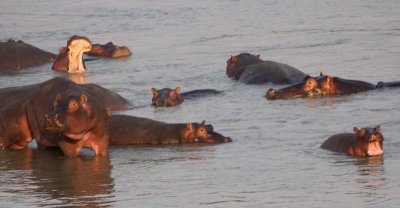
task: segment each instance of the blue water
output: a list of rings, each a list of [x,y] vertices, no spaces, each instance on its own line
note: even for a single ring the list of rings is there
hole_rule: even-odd
[[[199,122],[205,119],[219,132],[232,138],[235,142],[218,145],[191,145],[131,147],[111,147],[109,158],[93,158],[88,151],[78,158],[69,159],[55,153],[38,151],[33,143],[29,149],[19,151],[0,151],[0,207],[104,206],[109,207],[353,207],[400,207],[400,141],[398,135],[400,123],[400,89],[367,92],[348,96],[324,99],[299,99],[268,102],[263,96],[268,88],[281,86],[269,84],[256,86],[248,86],[229,79],[225,74],[226,59],[241,52],[260,53],[262,59],[286,63],[312,75],[317,75],[320,71],[332,75],[371,82],[400,80],[400,1],[394,0],[377,1],[371,0],[337,1],[322,0],[272,1],[209,0],[201,1],[119,1],[91,0],[81,1],[0,1],[0,40],[18,39],[55,53],[66,44],[67,39],[74,34],[86,36],[94,43],[105,43],[111,41],[118,45],[126,45],[133,51],[133,57],[114,60],[102,59],[86,63],[91,71],[78,79],[90,83],[96,83],[115,91],[131,100],[137,108],[122,113],[169,122]],[[353,126],[362,127],[380,124],[384,137],[384,156],[372,158],[356,158],[323,150],[318,147],[325,139],[334,134],[352,131]],[[183,91],[206,88],[211,88],[224,91],[221,95],[185,102],[178,107],[155,109],[151,105],[151,87],[159,88],[180,86]],[[0,87],[17,86],[40,82],[56,76],[70,76],[51,71],[51,64],[0,76]]]

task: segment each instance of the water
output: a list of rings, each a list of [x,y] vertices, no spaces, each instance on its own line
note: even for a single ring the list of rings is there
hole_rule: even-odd
[[[400,203],[400,160],[398,131],[400,123],[399,101],[400,89],[396,89],[325,99],[300,99],[280,101],[267,101],[263,96],[267,89],[276,85],[245,86],[226,77],[225,73],[226,59],[241,52],[261,53],[261,58],[289,64],[314,76],[322,71],[326,74],[372,82],[400,80],[400,1],[357,0],[353,1],[304,0],[294,1],[241,1],[237,0],[203,1],[115,1],[97,0],[75,1],[1,1],[0,6],[1,39],[16,38],[55,53],[65,44],[68,38],[75,34],[87,36],[95,43],[113,42],[118,45],[126,45],[134,52],[132,57],[115,60],[104,59],[86,63],[92,71],[84,75],[85,81],[102,85],[119,93],[131,100],[138,108],[123,113],[170,122],[205,121],[213,124],[217,131],[234,139],[233,143],[217,145],[195,145],[128,147],[110,147],[110,158],[92,158],[88,150],[80,158],[68,159],[56,153],[38,151],[33,143],[26,151],[0,151],[0,207],[108,206],[113,207],[379,207],[398,207]],[[353,127],[373,126],[380,123],[384,137],[384,156],[366,159],[350,157],[320,149],[319,145],[328,137],[336,133],[351,132]],[[151,107],[151,87],[161,88],[180,86],[183,91],[205,88],[212,88],[224,91],[222,95],[185,102],[178,107],[155,109]],[[47,65],[0,76],[0,88],[40,82],[56,76],[69,76],[51,71]]]

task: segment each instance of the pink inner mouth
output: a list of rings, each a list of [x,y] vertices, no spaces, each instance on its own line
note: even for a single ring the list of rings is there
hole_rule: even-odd
[[[383,155],[383,150],[381,145],[379,141],[374,142],[370,143],[368,145],[367,155],[370,156],[374,156]]]

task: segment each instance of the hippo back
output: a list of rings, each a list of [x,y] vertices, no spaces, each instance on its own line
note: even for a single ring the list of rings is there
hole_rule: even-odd
[[[292,84],[297,83],[303,81],[305,74],[301,71],[289,65],[271,61],[263,61],[263,62],[249,66],[243,73],[238,81],[248,84],[263,84],[271,82],[275,84]]]
[[[47,52],[32,45],[27,44],[22,41],[10,40],[6,42],[0,42],[0,71],[8,71],[17,70],[28,67],[33,67],[42,65],[51,62],[56,56],[55,54]]]
[[[328,138],[321,146],[321,148],[331,150],[331,151],[342,152],[347,153],[348,148],[351,147],[355,140],[356,135],[352,133],[344,133],[340,134],[334,135]]]

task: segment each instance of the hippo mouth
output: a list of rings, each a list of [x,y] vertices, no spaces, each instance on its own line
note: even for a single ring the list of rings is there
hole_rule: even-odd
[[[43,126],[44,126],[44,129],[51,132],[60,133],[67,131],[64,125],[57,119],[46,119]]]
[[[91,44],[88,40],[81,38],[79,39],[75,39],[70,42],[68,46],[69,51],[68,54],[69,61],[68,72],[71,73],[82,73],[86,71],[86,69],[83,62],[83,53],[86,53],[91,51]]]
[[[372,141],[374,142],[369,142],[367,145],[367,156],[378,156],[383,155],[383,152],[382,145],[381,141]]]

